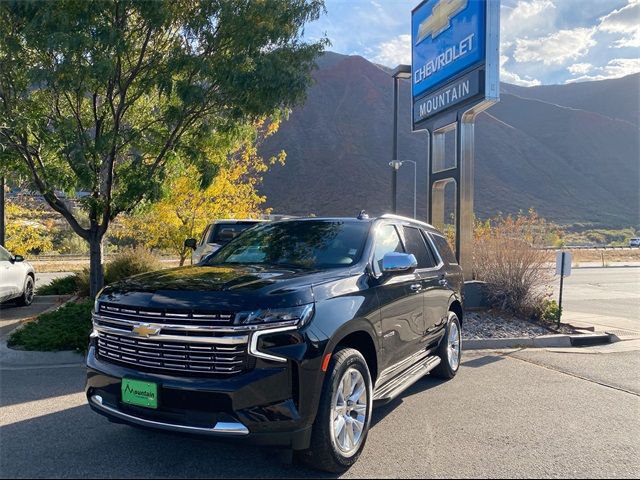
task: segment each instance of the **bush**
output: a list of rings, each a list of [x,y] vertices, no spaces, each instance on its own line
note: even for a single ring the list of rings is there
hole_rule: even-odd
[[[543,303],[540,314],[540,318],[545,321],[553,323],[557,323],[561,317],[561,310],[558,304],[555,300],[547,300]]]
[[[149,251],[143,248],[137,248],[124,250],[112,260],[105,265],[105,284],[112,283],[134,275],[160,269],[161,265],[155,256]]]
[[[82,352],[86,352],[92,327],[91,318],[91,311],[94,303],[88,300],[76,303],[68,303],[54,311],[40,315],[36,321],[27,324],[12,334],[7,342],[10,347],[19,347],[26,350],[49,351],[74,350]]]
[[[74,294],[78,291],[77,274],[72,274],[67,276],[54,279],[47,285],[37,288],[37,295],[67,295]]]
[[[148,250],[140,248],[135,249],[128,249],[119,254],[105,265],[105,285],[119,281],[130,276],[151,271],[160,269],[162,265]],[[48,295],[77,294],[82,297],[88,297],[90,291],[89,272],[89,268],[84,268],[82,271],[68,276],[56,279],[49,285],[39,288],[37,293],[40,295]]]
[[[549,295],[549,290],[553,276],[553,271],[546,258],[546,252],[535,247],[545,244],[545,240],[549,235],[549,226],[532,211],[528,215],[501,217],[485,224],[481,230],[477,230],[474,250],[475,272],[477,279],[485,281],[487,295],[494,307],[528,318],[540,318],[541,312]]]

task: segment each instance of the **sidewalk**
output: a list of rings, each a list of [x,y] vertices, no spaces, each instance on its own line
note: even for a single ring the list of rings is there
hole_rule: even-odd
[[[21,323],[39,315],[47,310],[52,309],[61,304],[72,296],[65,295],[36,296],[32,305],[25,307],[19,307],[11,303],[8,303],[0,306],[0,338],[3,338]]]

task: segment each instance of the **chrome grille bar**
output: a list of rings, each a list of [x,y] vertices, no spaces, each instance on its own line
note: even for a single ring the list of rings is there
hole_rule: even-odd
[[[135,340],[118,335],[98,331],[96,346],[98,355],[109,361],[168,371],[175,371],[196,373],[233,374],[239,373],[247,368],[247,348],[245,344],[220,350],[214,345],[207,346],[209,352],[203,352],[202,348],[193,349],[193,345],[187,344],[179,345],[186,348],[177,350],[173,349],[176,345],[160,341]]]

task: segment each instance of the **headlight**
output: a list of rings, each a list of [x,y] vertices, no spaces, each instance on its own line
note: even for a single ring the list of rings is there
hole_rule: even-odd
[[[240,325],[271,323],[297,322],[300,327],[304,325],[312,318],[314,311],[313,303],[301,306],[288,308],[261,309],[250,311],[245,311],[237,313],[235,319],[235,324]]]

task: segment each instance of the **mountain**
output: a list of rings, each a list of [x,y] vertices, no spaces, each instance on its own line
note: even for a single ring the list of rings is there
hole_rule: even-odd
[[[543,217],[565,224],[580,223],[611,227],[640,225],[640,191],[638,74],[619,79],[529,88],[503,84],[500,102],[478,117],[476,122],[475,213],[481,217],[535,208]],[[388,71],[360,57],[327,53],[318,62],[314,86],[310,88],[306,102],[293,111],[278,133],[269,139],[262,148],[263,155],[271,155],[283,149],[287,152],[287,165],[274,167],[265,175],[262,191],[267,197],[267,205],[277,213],[329,215],[354,215],[363,208],[374,214],[389,211],[391,186],[390,162],[392,139],[392,80]],[[399,158],[418,162],[418,217],[426,218],[426,180],[427,138],[425,133],[411,133],[409,83],[401,84]],[[411,215],[413,207],[413,169],[410,163],[399,170],[398,213]]]

